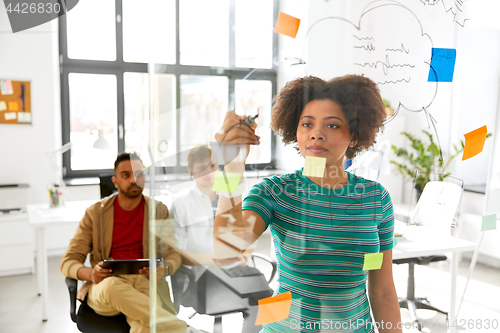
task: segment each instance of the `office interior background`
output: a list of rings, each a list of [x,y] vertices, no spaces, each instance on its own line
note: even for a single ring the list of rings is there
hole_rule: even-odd
[[[99,200],[99,175],[110,174],[115,155],[124,150],[138,151],[147,164],[160,160],[155,188],[145,191],[163,197],[189,185],[184,154],[196,144],[211,142],[228,108],[242,114],[261,113],[258,121],[262,144],[251,151],[252,170],[247,171],[251,183],[258,182],[261,177],[302,168],[304,161],[291,146],[284,146],[279,137],[268,128],[273,96],[291,79],[307,75],[329,78],[350,73],[362,73],[379,82],[382,95],[397,112],[377,140],[401,147],[410,147],[400,132],[406,131],[424,140],[424,130],[437,136],[446,160],[465,134],[485,125],[493,136],[486,140],[482,153],[466,161],[456,158],[448,170],[464,182],[458,225],[452,232],[458,237],[475,242],[479,240],[481,216],[500,212],[500,141],[496,134],[499,128],[500,54],[500,24],[497,17],[499,6],[495,0],[441,1],[400,0],[404,9],[393,1],[290,0],[144,1],[100,1],[82,0],[63,17],[24,31],[12,33],[6,10],[0,5],[0,80],[30,81],[31,87],[31,123],[27,125],[0,124],[0,184],[28,184],[29,188],[17,189],[14,195],[23,204],[49,204],[47,189],[64,181],[64,201]],[[0,253],[0,330],[14,319],[22,319],[23,304],[15,303],[18,311],[7,310],[10,300],[3,296],[14,280],[37,281],[26,277],[34,273],[36,240],[25,213],[14,222],[7,220],[14,215],[2,214]],[[481,303],[491,304],[485,313],[500,320],[499,306],[487,300],[500,297],[500,230],[491,230],[484,234],[478,256],[478,271],[469,284],[468,296],[473,298],[467,309],[479,308]],[[55,294],[51,307],[68,311],[63,277],[58,272],[58,261],[75,231],[76,225],[47,227],[46,238],[50,275],[63,291]],[[405,207],[415,205],[413,183],[405,179],[392,166],[379,174],[378,181],[388,189],[395,205]],[[428,82],[431,48],[457,49],[452,82]],[[280,11],[301,19],[297,36],[293,38],[272,32]],[[369,48],[377,51],[388,48],[410,66],[396,68],[388,57],[373,61]],[[446,261],[425,270],[429,282],[446,277]],[[458,292],[463,291],[471,256],[471,252],[462,255]],[[395,268],[397,287],[404,292],[406,271]],[[0,187],[0,194],[6,203],[12,189]],[[150,154],[147,148],[152,134],[158,148]],[[154,104],[154,127],[150,126],[150,103]],[[71,327],[69,315],[65,313],[58,320]],[[30,307],[33,322],[41,319],[37,310]],[[71,141],[71,151],[60,153],[60,147]],[[367,44],[368,31],[375,34],[375,40]],[[39,332],[48,332],[41,322],[35,326]],[[106,149],[93,148],[102,140]],[[469,317],[463,313],[464,318],[479,318],[477,313]],[[397,159],[392,152],[385,159]],[[434,291],[429,283],[428,295]]]

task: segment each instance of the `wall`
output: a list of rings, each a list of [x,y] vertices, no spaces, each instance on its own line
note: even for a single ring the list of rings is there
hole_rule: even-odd
[[[30,187],[27,200],[27,204],[44,203],[49,204],[47,188],[56,182],[56,175],[46,154],[61,146],[60,90],[59,81],[58,50],[58,32],[57,21],[52,21],[26,31],[13,34],[11,30],[6,11],[4,6],[0,4],[0,79],[15,79],[31,81],[32,115],[32,125],[0,125],[0,184],[28,183]],[[48,255],[60,255],[66,249],[70,239],[76,230],[76,226],[65,226],[63,227],[48,227],[47,232]],[[97,186],[70,187],[65,195],[66,200],[99,199],[99,192]]]
[[[32,105],[32,125],[0,125],[0,155],[2,159],[0,166],[0,184],[17,183],[28,183],[30,187],[28,203],[48,203],[47,186],[54,183],[55,177],[46,154],[60,145],[61,139],[59,84],[59,70],[57,62],[58,46],[57,26],[53,21],[23,32],[12,34],[5,8],[2,4],[0,8],[0,79],[22,79],[31,81]]]

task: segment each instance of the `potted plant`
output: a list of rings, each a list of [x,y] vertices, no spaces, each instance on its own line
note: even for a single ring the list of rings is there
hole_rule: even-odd
[[[403,175],[406,179],[415,180],[415,187],[417,191],[417,198],[419,198],[425,186],[431,179],[431,175],[437,174],[440,182],[451,174],[447,170],[454,158],[458,156],[464,149],[464,143],[462,140],[460,148],[454,145],[454,153],[450,156],[446,162],[439,157],[443,154],[433,140],[433,135],[426,131],[422,131],[428,136],[428,143],[417,138],[413,135],[407,132],[400,133],[410,140],[412,151],[392,145],[392,149],[402,162],[394,161],[390,162],[396,166],[398,172]]]

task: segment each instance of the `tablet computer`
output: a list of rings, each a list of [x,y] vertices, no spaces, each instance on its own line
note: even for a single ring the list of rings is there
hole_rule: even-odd
[[[139,269],[149,266],[149,259],[137,259],[133,260],[104,260],[102,266],[103,268],[112,269],[112,274],[114,275],[135,274],[139,274]],[[159,257],[156,261],[157,265],[164,262]]]

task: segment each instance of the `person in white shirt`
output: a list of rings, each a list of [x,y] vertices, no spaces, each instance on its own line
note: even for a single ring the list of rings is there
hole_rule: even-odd
[[[169,209],[174,220],[178,249],[181,253],[183,263],[195,273],[197,281],[205,273],[207,265],[215,265],[224,267],[224,259],[214,259],[214,252],[213,227],[219,199],[217,193],[213,191],[214,178],[217,167],[212,161],[210,148],[204,145],[194,147],[187,156],[188,163],[187,168],[194,181],[193,186],[183,190],[175,196]],[[253,295],[248,299],[241,299],[241,308],[248,308],[244,312],[243,333],[249,333],[260,332],[261,325],[254,325],[257,314],[257,299],[272,296],[272,289]],[[178,296],[178,288],[186,289],[188,282],[183,277],[173,275],[172,280],[174,299]],[[182,305],[195,307],[197,303],[197,293],[189,293],[183,296]],[[243,253],[239,253],[239,257],[236,263],[231,259],[232,266],[245,264],[249,255],[251,254],[251,249]],[[219,292],[224,293],[218,297],[234,299],[237,295],[231,290],[224,291],[219,288]]]
[[[175,225],[175,232],[178,243],[178,248],[184,252],[183,263],[193,265],[193,257],[200,263],[211,263],[213,252],[214,254],[213,239],[213,229],[214,219],[218,202],[218,198],[217,193],[212,190],[214,181],[214,172],[217,167],[212,161],[210,149],[207,146],[203,145],[194,148],[190,151],[187,158],[188,162],[187,170],[194,179],[194,183],[192,187],[183,190],[175,196],[172,203],[171,212]]]

